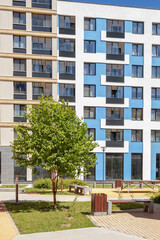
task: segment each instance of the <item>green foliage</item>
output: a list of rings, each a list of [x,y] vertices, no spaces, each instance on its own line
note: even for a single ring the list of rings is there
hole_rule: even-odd
[[[52,99],[52,97],[46,98],[43,96],[40,100],[40,104],[36,107],[29,108],[29,113],[26,113],[25,116],[29,123],[28,125],[19,124],[13,128],[17,133],[18,137],[11,144],[13,155],[13,157],[20,166],[33,168],[40,165],[44,169],[46,169],[50,173],[56,173],[56,177],[68,174],[72,177],[78,176],[84,171],[88,174],[88,169],[95,166],[96,157],[95,154],[90,154],[97,145],[93,140],[92,136],[88,135],[87,124],[77,117],[75,111],[68,107],[68,103],[62,102],[57,102]]]
[[[34,188],[39,189],[52,189],[52,183],[50,179],[49,178],[43,179],[44,178],[40,178],[36,180],[33,183]],[[69,185],[71,184],[75,184],[83,186],[87,185],[88,184],[84,181],[77,179],[63,179],[63,189],[69,189]],[[58,184],[58,189],[61,189],[61,181],[59,181]]]
[[[156,193],[155,195],[150,198],[150,199],[154,201],[154,203],[160,203],[160,193]]]

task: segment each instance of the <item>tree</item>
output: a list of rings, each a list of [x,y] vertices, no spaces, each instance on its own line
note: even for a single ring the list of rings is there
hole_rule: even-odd
[[[53,208],[56,209],[56,198],[58,178],[68,174],[72,177],[77,177],[84,171],[88,174],[88,168],[95,166],[96,158],[95,154],[90,154],[97,145],[97,143],[93,142],[93,136],[88,135],[87,124],[77,117],[75,111],[70,108],[64,101],[60,102],[56,102],[51,98],[45,98],[42,96],[39,104],[34,107],[30,107],[25,116],[29,123],[28,125],[19,124],[13,127],[17,135],[17,136],[11,144],[13,154],[13,158],[20,166],[32,168],[34,169],[39,166],[46,170],[52,182],[53,200]],[[90,163],[90,166],[85,162]]]

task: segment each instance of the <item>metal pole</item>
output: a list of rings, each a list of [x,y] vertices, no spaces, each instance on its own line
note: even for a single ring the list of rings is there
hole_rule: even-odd
[[[103,189],[104,187],[104,157],[105,147],[103,147]]]
[[[16,174],[16,204],[20,204],[18,202],[18,176]]]

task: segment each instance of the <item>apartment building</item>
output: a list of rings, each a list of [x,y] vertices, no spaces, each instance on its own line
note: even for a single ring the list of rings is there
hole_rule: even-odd
[[[24,182],[33,180],[31,169],[22,169],[14,163],[9,145],[15,136],[12,127],[16,122],[22,121],[25,106],[36,104],[38,98],[42,93],[47,96],[51,96],[55,99],[62,99],[68,101],[79,117],[83,117],[88,126],[88,133],[93,135],[99,146],[94,151],[97,156],[97,164],[94,169],[90,169],[92,174],[88,176],[80,176],[90,181],[103,179],[109,180],[122,179],[126,180],[135,179],[160,179],[160,47],[160,10],[152,9],[110,5],[91,2],[87,3],[83,0],[79,1],[34,0],[0,0],[0,57],[0,151],[1,155],[0,162],[0,182],[5,183],[14,183],[16,173],[20,175],[20,180]],[[38,175],[44,177],[44,172],[39,168]]]

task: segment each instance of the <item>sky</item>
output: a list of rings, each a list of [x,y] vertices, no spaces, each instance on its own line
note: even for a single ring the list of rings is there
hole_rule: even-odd
[[[86,2],[97,3],[104,4],[119,5],[123,6],[140,7],[149,8],[160,9],[160,0],[70,0],[68,1],[79,2]],[[66,1],[68,0],[64,0]]]

